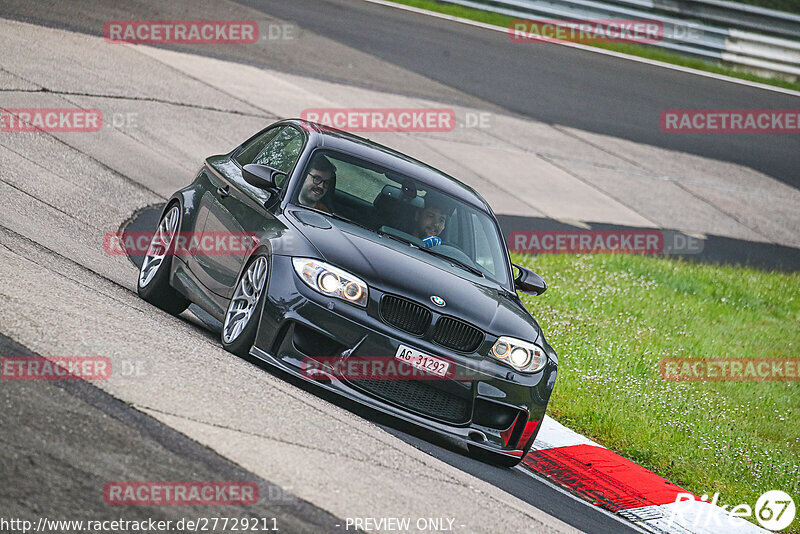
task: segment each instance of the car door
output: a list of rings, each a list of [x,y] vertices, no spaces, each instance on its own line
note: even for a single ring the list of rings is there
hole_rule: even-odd
[[[256,163],[270,166],[290,175],[304,147],[306,137],[299,129],[284,125],[269,130],[254,140],[233,158],[213,164],[214,172],[210,173],[211,187],[204,194],[200,205],[207,207],[208,213],[202,233],[204,237],[213,236],[215,245],[212,253],[199,255],[196,262],[200,270],[195,276],[211,291],[226,298],[231,297],[239,273],[251,250],[246,247],[247,235],[261,235],[273,228],[283,227],[267,207],[277,193],[271,193],[248,184],[242,177],[242,166],[249,163]]]

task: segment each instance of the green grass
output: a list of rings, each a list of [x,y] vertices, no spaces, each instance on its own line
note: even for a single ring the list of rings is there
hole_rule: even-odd
[[[698,495],[720,492],[722,504],[748,503],[752,507],[762,492],[776,488],[791,494],[800,508],[800,382],[677,382],[661,380],[658,368],[662,357],[800,357],[800,274],[770,273],[745,268],[687,263],[679,260],[629,255],[544,255],[514,256],[513,260],[536,271],[549,283],[549,290],[541,297],[524,297],[525,303],[538,320],[559,357],[559,377],[548,411],[555,419]],[[800,532],[797,520],[787,532]]]
[[[794,82],[778,78],[765,77],[750,73],[732,69],[721,65],[666,51],[650,46],[632,43],[586,43],[590,46],[627,54],[690,68],[793,90],[800,91],[800,79]],[[518,18],[434,0],[391,0],[396,3],[406,5],[507,28],[512,21]],[[517,46],[536,46],[526,43],[521,43]]]

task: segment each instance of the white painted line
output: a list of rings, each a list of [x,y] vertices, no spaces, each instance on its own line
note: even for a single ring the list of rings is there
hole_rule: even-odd
[[[760,83],[695,69],[631,55],[607,50],[578,43],[563,41],[554,42],[554,44],[579,49],[585,51],[638,62],[645,64],[669,69],[754,88],[795,96],[800,96],[800,91],[796,91]],[[362,0],[371,3],[424,15],[494,31],[507,32],[507,28],[435,12],[410,6],[399,4],[385,0]]]
[[[606,448],[557,422],[549,416],[545,416],[536,439],[531,450],[540,450],[578,445],[589,445]]]

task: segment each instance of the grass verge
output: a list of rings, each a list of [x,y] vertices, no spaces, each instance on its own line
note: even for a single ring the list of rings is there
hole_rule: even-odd
[[[590,46],[627,54],[658,61],[708,72],[793,90],[800,91],[800,81],[793,82],[778,78],[769,78],[747,72],[743,72],[705,61],[662,50],[657,48],[633,43],[600,43],[590,44],[586,43]],[[444,2],[433,0],[391,0],[392,2],[419,8],[502,27],[507,29],[512,21],[518,18]],[[528,46],[524,42],[518,46]]]
[[[696,264],[673,259],[627,255],[543,255],[515,256],[511,259],[540,273],[550,286],[541,297],[524,297],[525,303],[538,320],[559,357],[560,373],[548,412],[559,421],[696,494],[721,493],[721,504],[747,503],[753,508],[758,497],[767,490],[780,489],[792,495],[800,509],[800,381],[772,382],[679,382],[662,380],[659,373],[660,359],[678,357],[762,357],[787,358],[800,356],[800,273],[770,273],[745,268]],[[785,532],[800,533],[798,519]]]

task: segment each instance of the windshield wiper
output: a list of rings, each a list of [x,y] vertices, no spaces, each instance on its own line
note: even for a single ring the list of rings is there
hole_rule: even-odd
[[[314,210],[322,214],[333,218],[342,221],[346,222],[367,230],[373,231],[373,229],[340,215],[333,213],[320,210]]]
[[[481,277],[485,277],[484,273],[480,270],[472,266],[454,258],[448,255],[438,252],[433,249],[421,248],[419,249],[425,252],[436,256],[446,260],[457,266],[474,274]]]
[[[327,212],[320,210],[313,210],[322,214],[333,218],[342,221],[349,223],[372,232],[376,232],[381,236],[385,236],[402,243],[416,248],[420,248],[417,244],[411,241],[381,230],[376,230],[360,223],[354,221],[338,214]]]
[[[409,240],[379,229],[377,232],[380,236],[384,236],[402,243],[416,248],[421,248],[417,244]]]
[[[416,244],[410,241],[381,230],[376,230],[360,223],[351,220],[343,216],[333,213],[329,213],[320,211],[320,213],[345,222],[355,225],[359,227],[370,231],[371,232],[375,232],[381,236],[385,236],[405,244],[419,248]]]

